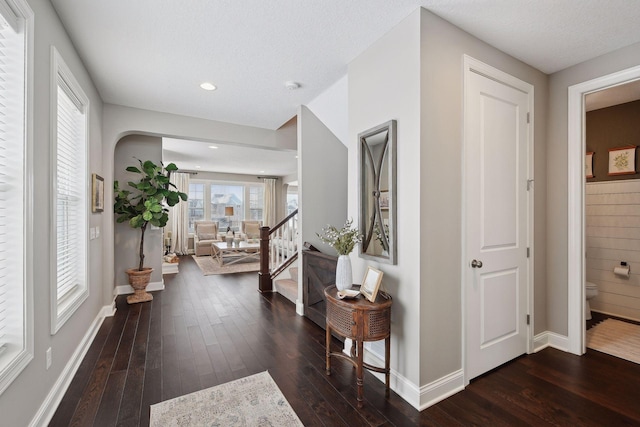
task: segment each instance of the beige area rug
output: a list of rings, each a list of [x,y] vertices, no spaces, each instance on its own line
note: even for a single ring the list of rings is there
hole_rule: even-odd
[[[587,330],[586,335],[587,347],[596,350],[621,358],[640,364],[640,325],[637,325],[613,319],[605,319],[604,321]]]
[[[260,268],[259,262],[252,261],[248,262],[238,262],[233,264],[220,266],[218,261],[209,256],[198,256],[192,255],[192,257],[195,261],[205,276],[210,275],[227,274],[247,272],[257,272]]]
[[[150,419],[150,427],[187,426],[193,427],[200,426],[276,426],[280,427],[297,426],[304,426],[268,372],[261,373],[246,377],[220,385],[156,404],[151,406]]]

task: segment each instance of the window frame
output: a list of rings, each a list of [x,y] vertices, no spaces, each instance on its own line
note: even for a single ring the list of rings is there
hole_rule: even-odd
[[[21,233],[23,237],[22,260],[22,281],[17,290],[21,297],[20,305],[22,312],[21,325],[16,328],[21,330],[21,343],[14,349],[9,348],[0,354],[0,396],[34,358],[34,328],[33,257],[33,215],[28,214],[33,211],[33,183],[34,179],[33,154],[33,125],[34,49],[34,13],[25,0],[0,0],[0,15],[8,18],[7,22],[11,28],[22,34],[23,39],[21,47],[23,52],[21,78],[23,85],[21,89],[23,93],[21,110],[18,114],[22,116],[22,148],[23,154],[22,177],[22,206],[23,214],[22,229]]]
[[[222,185],[243,186],[243,218],[239,218],[239,213],[234,212],[234,227],[236,231],[240,230],[241,221],[251,219],[250,198],[250,187],[263,187],[263,201],[264,199],[264,182],[238,181],[228,181],[217,179],[204,179],[190,179],[190,185],[197,184],[204,184],[203,205],[204,203],[204,220],[210,220],[211,216],[211,185]],[[189,228],[188,232],[192,235],[194,234],[194,230]],[[264,221],[264,206],[262,209],[263,217],[260,221]]]
[[[59,81],[62,80],[71,94],[84,110],[84,162],[82,174],[83,178],[83,196],[82,205],[84,210],[83,215],[82,233],[85,249],[81,261],[85,280],[59,302],[58,298],[57,263],[57,256],[51,256],[51,296],[50,300],[51,310],[51,335],[56,334],[88,297],[89,293],[89,213],[89,151],[90,129],[89,123],[90,117],[90,101],[84,92],[55,46],[51,46],[51,165],[51,206],[52,224],[57,224],[57,172],[58,130],[58,95]],[[55,226],[51,228],[51,254],[57,254],[57,231]]]

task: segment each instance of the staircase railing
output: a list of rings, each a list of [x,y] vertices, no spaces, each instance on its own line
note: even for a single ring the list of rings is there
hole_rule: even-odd
[[[259,289],[260,292],[271,292],[273,288],[273,279],[291,264],[298,256],[297,240],[298,238],[298,211],[297,209],[289,215],[275,226],[271,228],[267,226],[260,228],[260,256]]]

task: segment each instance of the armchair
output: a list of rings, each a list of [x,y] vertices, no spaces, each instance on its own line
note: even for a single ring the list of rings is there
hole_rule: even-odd
[[[248,239],[260,239],[260,227],[262,227],[262,221],[252,220],[246,220],[241,222],[241,233]]]
[[[195,231],[194,234],[194,251],[196,256],[201,256],[205,255],[212,256],[212,242],[221,241],[218,231],[218,221],[195,221],[194,226]]]

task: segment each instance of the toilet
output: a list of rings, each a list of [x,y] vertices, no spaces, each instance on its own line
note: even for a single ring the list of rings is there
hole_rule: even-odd
[[[591,312],[589,300],[597,296],[598,292],[597,285],[591,282],[586,281],[585,284],[585,294],[586,298],[585,307],[585,320],[591,320],[592,317]]]

